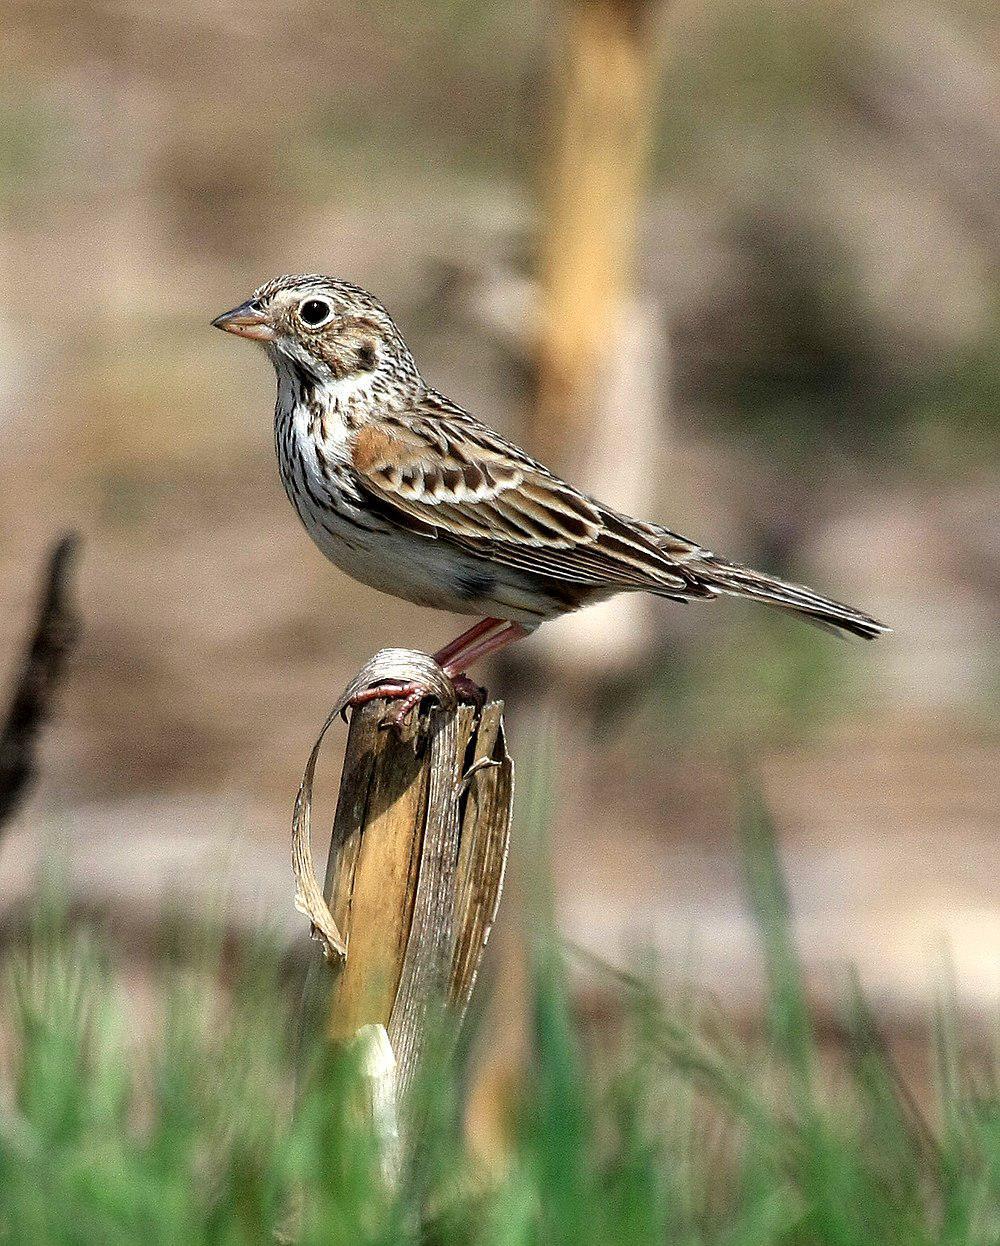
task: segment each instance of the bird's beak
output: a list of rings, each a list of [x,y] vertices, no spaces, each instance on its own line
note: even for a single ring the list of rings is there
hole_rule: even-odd
[[[220,315],[211,322],[212,326],[233,334],[259,341],[273,341],[276,335],[269,316],[250,301]]]

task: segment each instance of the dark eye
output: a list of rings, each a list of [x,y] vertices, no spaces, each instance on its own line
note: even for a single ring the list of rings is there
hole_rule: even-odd
[[[329,303],[322,299],[316,298],[308,298],[301,303],[298,310],[299,318],[310,327],[318,327],[327,322],[332,316],[332,309]]]

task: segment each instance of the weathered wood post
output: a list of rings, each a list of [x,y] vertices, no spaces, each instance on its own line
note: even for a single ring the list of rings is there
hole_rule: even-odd
[[[296,805],[293,827],[293,862],[297,884],[296,905],[309,919],[326,961],[325,1029],[331,1042],[363,1044],[362,1058],[371,1080],[371,1108],[386,1146],[386,1168],[391,1173],[398,1163],[397,1096],[405,1095],[420,1059],[430,1023],[443,1012],[458,1026],[466,1010],[499,902],[508,851],[512,792],[512,765],[506,750],[500,701],[483,706],[457,705],[450,682],[430,657],[409,650],[382,650],[361,670],[334,707],[310,755]],[[392,703],[377,699],[352,712],[324,888],[320,888],[311,863],[310,835],[312,791],[321,744],[328,729],[357,693],[393,679],[409,682],[417,677],[432,683],[441,707],[432,709],[403,736],[380,725]]]

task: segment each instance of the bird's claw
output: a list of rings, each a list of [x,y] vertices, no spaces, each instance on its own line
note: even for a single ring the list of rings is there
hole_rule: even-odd
[[[401,737],[406,736],[407,720],[412,712],[418,713],[424,700],[434,698],[434,693],[426,688],[415,688],[402,698],[397,706],[385,716],[380,724],[380,729],[392,728]]]
[[[418,711],[423,701],[428,699],[437,700],[437,695],[434,691],[414,685],[412,690],[402,698],[401,702],[383,721],[382,726],[391,726],[402,735],[405,731],[406,721],[411,712]],[[467,676],[460,674],[451,677],[456,697],[459,703],[474,704],[478,709],[485,705],[488,695],[486,690]]]
[[[423,701],[438,698],[434,690],[420,684],[399,682],[379,684],[360,692],[350,700],[345,708],[355,709],[374,700],[396,700],[400,703],[384,716],[379,725],[380,729],[392,728],[403,736],[406,726],[406,721],[412,712],[418,711]],[[485,704],[488,695],[485,689],[462,673],[451,677],[458,702],[474,704],[479,709]]]
[[[434,690],[421,684],[400,682],[387,682],[374,685],[358,693],[347,702],[345,709],[354,710],[375,700],[392,700],[399,701],[398,705],[389,712],[385,714],[379,724],[379,729],[394,728],[401,736],[404,732],[405,722],[410,713],[426,699],[436,697]]]

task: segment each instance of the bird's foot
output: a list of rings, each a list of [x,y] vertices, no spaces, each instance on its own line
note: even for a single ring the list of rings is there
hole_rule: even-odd
[[[411,713],[418,710],[424,700],[437,697],[432,689],[418,683],[388,682],[364,690],[350,700],[347,707],[354,709],[375,700],[391,700],[399,702],[385,716],[380,724],[381,728],[391,727],[403,735],[407,719]],[[487,700],[488,692],[465,674],[451,676],[457,699],[462,703],[469,703],[481,708]]]
[[[434,695],[433,690],[421,684],[413,682],[393,681],[376,684],[356,694],[347,704],[346,708],[354,710],[376,700],[391,700],[400,702],[379,724],[380,728],[391,726],[401,732],[404,721],[411,711],[425,699]]]
[[[345,708],[356,709],[375,700],[391,700],[399,703],[386,713],[379,724],[380,729],[391,727],[401,735],[405,734],[406,721],[411,713],[419,708],[423,701],[436,698],[435,690],[422,684],[402,681],[377,684],[355,695],[347,704]]]
[[[436,699],[434,691],[413,683],[405,688],[401,688],[399,694],[399,704],[386,716],[381,726],[390,726],[401,735],[405,733],[407,719],[411,713],[418,712],[423,700],[430,698]],[[473,704],[479,709],[485,704],[488,696],[487,691],[463,673],[451,677],[457,700],[461,703]]]
[[[488,696],[487,690],[478,684],[468,676],[464,674],[458,674],[451,677],[456,695],[460,703],[466,703],[474,705],[478,708],[482,708],[486,703]]]
[[[436,697],[434,693],[430,688],[414,684],[405,689],[400,695],[399,703],[385,716],[380,724],[380,729],[392,728],[402,737],[406,737],[407,721],[411,713],[418,714],[422,703],[427,699]]]
[[[422,687],[418,684],[401,681],[386,681],[367,688],[355,694],[345,705],[345,709],[355,709],[375,700],[406,697]]]

